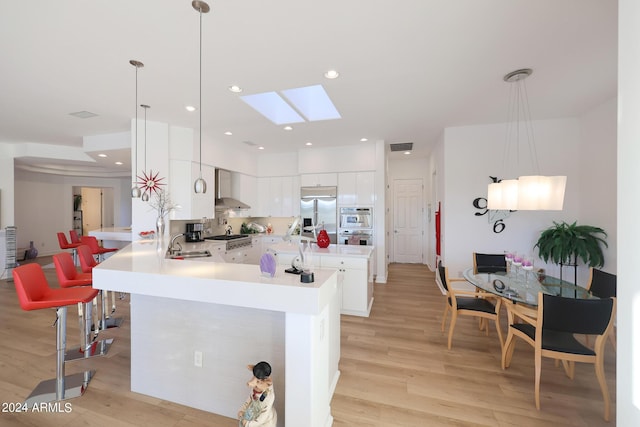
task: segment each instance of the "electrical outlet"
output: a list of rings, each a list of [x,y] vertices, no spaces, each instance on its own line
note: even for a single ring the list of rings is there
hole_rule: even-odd
[[[203,353],[200,351],[195,351],[194,354],[194,366],[197,367],[202,367],[203,365]]]

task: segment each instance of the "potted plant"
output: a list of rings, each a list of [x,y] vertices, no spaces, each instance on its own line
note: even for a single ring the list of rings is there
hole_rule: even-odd
[[[554,225],[542,231],[538,240],[534,247],[538,247],[538,254],[540,258],[546,262],[550,261],[561,266],[560,275],[562,280],[562,266],[567,265],[573,265],[576,273],[576,282],[577,280],[577,263],[579,258],[590,267],[602,267],[604,264],[604,257],[602,247],[608,247],[606,241],[607,233],[601,228],[588,225],[578,225],[576,221],[571,224],[563,221],[559,223],[554,221]]]

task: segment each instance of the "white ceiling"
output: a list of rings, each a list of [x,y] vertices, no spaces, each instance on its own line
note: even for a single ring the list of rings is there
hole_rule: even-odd
[[[445,127],[506,121],[508,85],[501,79],[508,71],[528,67],[535,71],[527,81],[533,119],[577,116],[617,94],[617,1],[604,0],[208,0],[212,12],[203,15],[202,142],[217,141],[240,145],[252,153],[257,149],[242,142],[265,146],[265,152],[296,151],[309,141],[316,147],[356,144],[364,137],[389,143],[414,142],[414,156],[426,156]],[[135,68],[128,62],[133,58],[146,64],[138,73],[138,104],[149,104],[148,119],[198,129],[198,114],[185,111],[185,105],[198,105],[198,40],[199,16],[188,0],[32,0],[31,2],[0,1],[0,143],[32,142],[82,147],[82,136],[128,131],[135,112]],[[235,84],[244,88],[243,95],[322,83],[343,119],[293,125],[291,132],[269,122],[226,88]],[[20,160],[21,165],[56,164],[33,157]],[[322,73],[331,68],[340,71],[340,78],[327,81]],[[99,116],[81,120],[68,114],[83,110]],[[118,151],[125,161],[129,165],[127,150]],[[68,168],[84,168],[88,165],[76,162]],[[111,169],[112,157],[103,171]]]

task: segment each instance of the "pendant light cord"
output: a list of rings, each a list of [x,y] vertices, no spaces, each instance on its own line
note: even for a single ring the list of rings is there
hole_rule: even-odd
[[[199,46],[199,107],[200,105],[199,112],[199,161],[200,179],[202,176],[202,8],[199,12],[200,18],[200,23]]]

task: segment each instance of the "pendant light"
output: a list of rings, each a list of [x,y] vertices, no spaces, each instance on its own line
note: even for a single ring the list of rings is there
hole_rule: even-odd
[[[147,147],[147,110],[151,106],[144,104],[139,105],[144,109],[144,169],[142,170],[146,171]],[[144,191],[141,196],[142,201],[146,201],[145,202],[149,200],[149,192],[145,191]]]
[[[199,12],[200,21],[199,40],[199,97],[200,95],[199,104],[199,178],[194,183],[194,189],[195,193],[206,193],[206,189],[207,185],[202,176],[202,13],[208,13],[210,9],[209,6],[205,1],[195,0],[192,3],[192,7]]]
[[[527,151],[520,149],[520,134],[526,135],[528,146],[528,156],[525,161],[531,163],[533,172],[538,175],[523,175],[515,179],[507,179],[488,185],[487,208],[493,210],[562,210],[567,176],[544,176],[540,174],[534,138],[525,79],[531,75],[533,71],[527,68],[513,71],[505,75],[503,81],[512,84],[509,102],[509,116],[507,122],[507,131],[504,154],[504,170],[512,166],[519,167],[521,152],[526,155]],[[515,159],[509,157],[509,153],[513,147]],[[510,140],[514,140],[513,145]]]
[[[142,62],[135,60],[131,60],[128,62],[136,68],[135,101],[135,141],[134,154],[133,158],[134,160],[134,164],[132,168],[132,176],[136,176],[135,170],[137,170],[137,148],[138,126],[138,119],[137,115],[138,109],[138,69],[144,67],[144,65]],[[131,194],[132,198],[141,198],[141,190],[135,181],[133,181],[133,185],[131,190]]]

